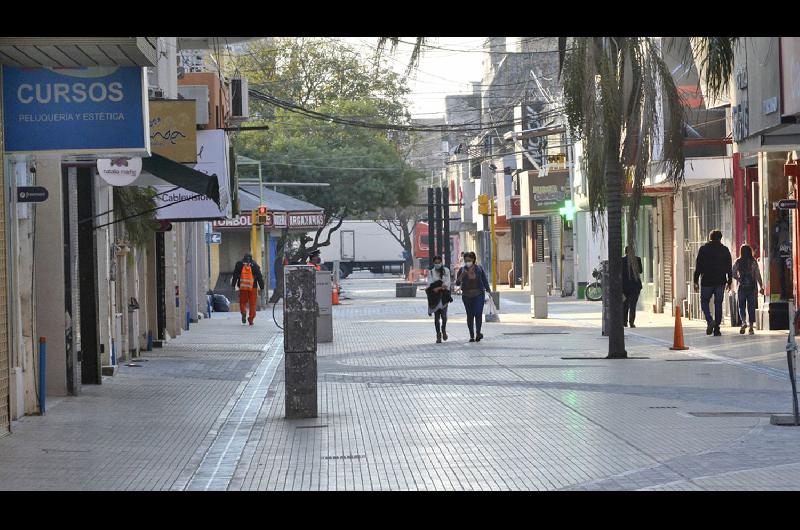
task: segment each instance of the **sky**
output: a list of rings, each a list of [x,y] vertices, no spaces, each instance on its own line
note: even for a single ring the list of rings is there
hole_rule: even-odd
[[[430,118],[443,117],[445,109],[445,96],[449,94],[471,93],[470,81],[481,81],[484,37],[431,37],[425,42],[429,47],[424,47],[418,68],[409,75],[409,86],[412,90],[410,97],[412,118]],[[415,37],[400,37],[401,41],[405,41],[410,44],[401,42],[393,53],[386,52],[388,63],[398,73],[404,74],[408,64]],[[344,37],[339,39],[367,54],[374,54],[378,40],[376,37]],[[447,49],[437,49],[432,47],[439,47]]]

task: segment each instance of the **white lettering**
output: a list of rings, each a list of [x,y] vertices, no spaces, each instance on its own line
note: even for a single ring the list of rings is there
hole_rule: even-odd
[[[118,82],[114,82],[109,85],[108,90],[110,94],[108,98],[110,102],[118,102],[122,100],[124,95],[122,89],[122,84]]]
[[[70,103],[70,99],[68,95],[70,87],[64,83],[57,83],[53,85],[54,103],[59,103],[63,97],[66,103]]]
[[[73,102],[77,103],[81,103],[85,102],[87,98],[86,89],[86,85],[83,83],[76,83],[72,86],[73,92]]]
[[[42,94],[43,90],[42,85],[37,84],[35,88],[36,98],[39,103],[45,104],[49,103],[52,97],[52,85],[45,85],[46,91],[46,97]]]
[[[23,90],[29,91],[30,93],[33,89],[32,85],[28,84],[21,84],[18,89],[17,96],[19,101],[24,104],[30,104],[33,100],[33,96],[23,96]]]
[[[89,88],[89,96],[92,101],[96,102],[100,102],[105,100],[107,96],[107,89],[105,85],[101,83],[92,83]],[[97,95],[96,90],[99,89],[101,95]]]

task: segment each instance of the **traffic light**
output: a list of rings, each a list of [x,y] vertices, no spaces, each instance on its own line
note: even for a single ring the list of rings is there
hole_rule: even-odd
[[[267,207],[265,206],[260,206],[257,211],[257,213],[256,224],[260,225],[264,225],[267,224]]]
[[[490,212],[489,207],[489,198],[487,194],[482,194],[478,196],[478,210],[479,214],[484,215],[489,215]]]

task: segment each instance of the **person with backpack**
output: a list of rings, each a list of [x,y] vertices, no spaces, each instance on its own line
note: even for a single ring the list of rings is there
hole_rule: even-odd
[[[435,256],[433,259],[433,269],[429,271],[428,280],[428,286],[425,290],[428,301],[428,315],[434,315],[434,319],[436,334],[436,342],[441,344],[442,340],[447,341],[448,337],[446,332],[447,318],[447,308],[452,299],[450,292],[451,280],[451,276],[449,268],[445,267],[441,256]]]
[[[712,230],[709,235],[709,241],[700,248],[696,260],[696,265],[693,278],[695,290],[700,292],[701,298],[701,307],[707,323],[706,335],[721,336],[720,326],[722,318],[722,311],[725,288],[730,289],[732,282],[731,270],[732,266],[732,258],[729,249],[721,243],[722,235],[721,230]],[[713,320],[710,313],[710,301],[712,296],[714,297],[715,311]]]
[[[239,301],[240,309],[243,325],[247,322],[252,326],[256,315],[258,286],[264,291],[264,281],[259,265],[253,261],[251,253],[245,253],[243,259],[236,263],[232,280],[232,286],[240,291]],[[249,315],[247,311],[249,305]]]
[[[475,252],[468,252],[464,257],[464,266],[458,273],[456,284],[462,287],[462,300],[467,313],[467,321],[470,337],[469,342],[479,342],[483,337],[481,332],[482,322],[482,315],[486,293],[491,292],[488,280],[484,269],[476,263],[477,259]]]
[[[738,287],[737,294],[738,300],[739,314],[741,322],[740,334],[744,334],[747,327],[747,322],[746,317],[749,317],[749,334],[753,335],[754,331],[755,313],[757,301],[756,296],[756,291],[763,295],[764,294],[763,283],[759,267],[757,262],[754,257],[752,248],[749,244],[745,244],[740,247],[740,255],[733,265],[732,270],[733,279],[737,281]]]

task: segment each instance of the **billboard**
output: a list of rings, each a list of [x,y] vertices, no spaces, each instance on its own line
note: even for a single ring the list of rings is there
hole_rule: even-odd
[[[551,170],[546,176],[538,176],[538,171],[528,171],[526,180],[528,184],[528,210],[527,215],[543,213],[553,213],[557,212],[559,208],[563,206],[564,202],[569,196],[569,172],[565,170]]]
[[[197,163],[196,105],[194,100],[150,100],[149,105],[149,130],[151,151],[174,161],[187,164],[193,164]]]
[[[147,121],[146,88],[144,81],[144,69],[139,67],[31,68],[4,67],[2,73],[3,124],[5,129],[5,150],[12,153],[102,154],[128,154],[132,156],[149,156],[149,137],[146,126]]]
[[[229,186],[229,142],[227,134],[222,130],[197,131],[197,164],[191,165],[192,168],[208,175],[216,175],[219,184],[220,202],[219,208],[211,199],[204,195],[200,195],[186,189],[168,185],[152,186],[157,190],[156,200],[157,206],[162,207],[156,211],[158,220],[203,220],[224,219],[231,216],[231,204]]]

